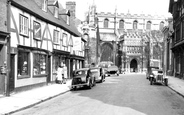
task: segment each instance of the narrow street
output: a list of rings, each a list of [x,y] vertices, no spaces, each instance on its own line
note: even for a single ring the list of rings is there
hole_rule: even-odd
[[[144,74],[123,74],[125,75],[107,77],[105,82],[96,84],[96,86],[89,90],[90,89],[81,88],[75,91],[72,91],[42,103],[34,106],[30,108],[13,114],[14,115],[184,115],[184,98],[180,96],[173,91],[169,88],[163,85],[150,85]]]

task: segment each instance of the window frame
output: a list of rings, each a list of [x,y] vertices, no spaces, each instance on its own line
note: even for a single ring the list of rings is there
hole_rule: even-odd
[[[151,21],[147,21],[146,28],[147,30],[151,30]]]
[[[33,21],[33,38],[39,40],[41,40],[41,24],[39,22],[35,21]],[[36,35],[35,29],[36,31],[36,29],[39,30],[37,29],[35,24],[38,24],[40,29],[39,31],[40,35],[38,38]]]
[[[54,28],[53,35],[53,43],[55,44],[59,44],[59,31],[55,29]]]
[[[105,18],[104,21],[104,28],[108,28],[109,26],[109,19]]]
[[[67,47],[68,45],[68,35],[65,33],[63,33],[62,38],[62,46]],[[66,37],[65,38],[65,36],[66,36]]]
[[[20,35],[28,37],[29,33],[29,18],[21,14],[19,14],[19,29]]]
[[[139,21],[135,20],[133,22],[133,29],[138,29],[138,22]]]
[[[159,30],[162,30],[164,26],[164,22],[162,20],[159,25]]]
[[[119,27],[120,29],[124,29],[124,20],[122,18],[119,22]]]

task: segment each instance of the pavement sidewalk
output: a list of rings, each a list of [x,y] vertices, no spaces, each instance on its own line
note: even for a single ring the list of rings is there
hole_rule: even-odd
[[[71,80],[68,80],[66,84],[53,84],[46,86],[34,89],[28,91],[20,92],[22,93],[13,94],[9,97],[1,97],[0,100],[0,115],[7,115],[24,109],[35,105],[47,100],[48,100],[52,98],[62,94],[68,91],[70,91],[71,84]],[[168,77],[168,87],[170,88],[179,94],[184,97],[184,80],[175,77],[169,76]]]
[[[0,115],[7,115],[24,109],[35,105],[45,101],[62,94],[68,92],[66,91],[70,91],[71,84],[71,80],[68,80],[66,84],[53,84],[46,86],[41,87],[26,91],[14,94],[8,97],[1,97],[0,100]]]
[[[184,97],[184,79],[180,79],[172,76],[167,76],[168,78],[168,87],[170,88],[183,97]]]

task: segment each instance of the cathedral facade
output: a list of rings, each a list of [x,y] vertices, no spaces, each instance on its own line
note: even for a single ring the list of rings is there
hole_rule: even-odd
[[[166,18],[163,16],[153,15],[137,14],[125,13],[127,14],[120,13],[122,14],[115,13],[117,12],[113,13],[107,12],[108,13],[100,12],[96,12],[95,8],[97,7],[93,6],[89,12],[88,19],[89,24],[91,25],[98,26],[100,35],[99,42],[97,45],[99,45],[99,55],[94,57],[98,57],[99,62],[106,61],[110,61],[114,63],[124,71],[129,72],[142,72],[146,70],[149,62],[151,66],[157,66],[161,67],[162,59],[162,55],[157,53],[157,56],[155,55],[154,50],[160,50],[161,53],[163,49],[161,45],[159,47],[158,43],[161,38],[159,38],[158,33],[166,24]],[[96,41],[98,41],[98,38],[96,37]],[[149,54],[145,53],[149,51]]]

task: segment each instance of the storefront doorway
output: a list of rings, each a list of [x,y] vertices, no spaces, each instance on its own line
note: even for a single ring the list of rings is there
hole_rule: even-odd
[[[4,94],[5,92],[5,75],[0,74],[0,94]],[[3,66],[5,56],[4,58],[4,52],[3,48],[5,48],[3,46],[5,45],[1,44],[0,45],[0,66]]]

